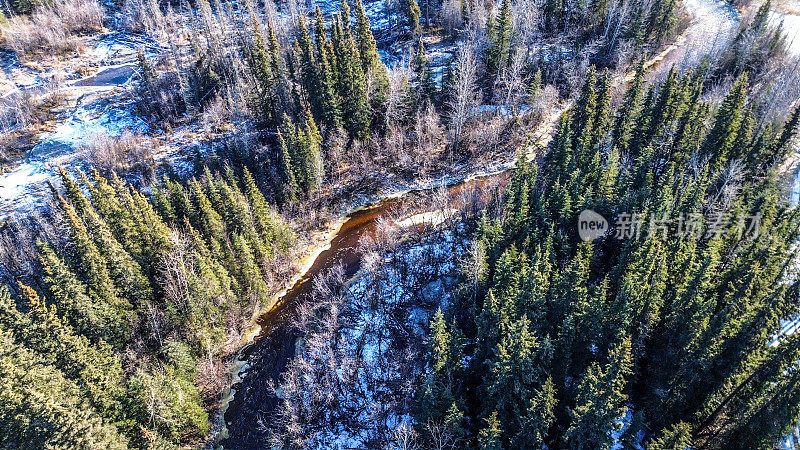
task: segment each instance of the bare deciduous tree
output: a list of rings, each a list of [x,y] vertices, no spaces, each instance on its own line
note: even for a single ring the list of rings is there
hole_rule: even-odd
[[[447,104],[452,136],[452,147],[455,152],[458,148],[464,125],[473,114],[478,101],[478,93],[476,89],[477,75],[477,57],[469,39],[466,44],[459,47],[455,57],[452,76],[449,88],[450,92],[449,100]]]

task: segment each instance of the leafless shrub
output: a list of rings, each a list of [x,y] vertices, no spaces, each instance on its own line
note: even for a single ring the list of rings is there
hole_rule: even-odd
[[[132,169],[139,165],[152,161],[153,155],[153,149],[151,143],[140,135],[125,133],[120,136],[112,137],[105,133],[98,132],[88,136],[81,147],[87,158],[94,166],[105,170],[122,169]]]
[[[186,104],[182,95],[181,89],[177,88],[181,85],[180,74],[175,71],[169,71],[158,74],[150,80],[143,81],[139,94],[139,107],[144,114],[158,119],[165,122],[174,123],[183,115],[186,110]]]
[[[547,85],[542,89],[540,90],[532,100],[531,107],[535,113],[544,113],[551,110],[555,106],[559,99],[559,93],[556,87],[552,85]]]
[[[413,140],[412,157],[415,162],[416,167],[420,170],[420,174],[424,175],[433,162],[432,158],[440,153],[441,149],[441,143],[444,137],[444,131],[442,126],[440,117],[432,106],[428,105],[425,109],[420,109],[417,113],[413,126],[412,135]]]
[[[189,288],[189,274],[194,272],[194,261],[191,254],[190,244],[187,238],[177,230],[173,230],[171,236],[172,249],[163,255],[159,268],[159,274],[158,281],[165,295],[165,299],[179,310],[185,308],[189,300],[190,293]]]
[[[163,20],[163,15],[157,2],[150,0],[125,0],[123,4],[123,24],[128,31],[135,32],[146,32],[150,33],[156,31]]]
[[[390,448],[398,450],[415,450],[419,448],[418,439],[418,434],[413,427],[404,422],[392,431],[392,442]]]
[[[447,107],[449,113],[450,125],[452,136],[453,148],[457,151],[462,133],[466,122],[472,115],[478,102],[478,94],[476,90],[478,62],[475,52],[471,45],[467,44],[459,47],[455,60],[452,82],[450,88],[450,96]]]
[[[58,92],[58,83],[54,82],[37,88],[23,90],[9,95],[0,102],[0,133],[8,132],[16,128],[24,128],[33,125],[43,123],[46,116],[44,112],[47,105],[53,105],[58,102],[63,98],[62,94]]]
[[[35,121],[37,117],[37,112],[44,102],[45,99],[27,90],[19,93],[10,95],[9,98],[0,103],[0,131],[9,131],[15,127],[26,127]]]
[[[463,136],[464,146],[464,151],[468,151],[470,156],[474,157],[484,155],[489,155],[497,150],[501,142],[502,134],[508,123],[508,119],[500,115],[494,114],[483,114],[480,119],[470,122],[470,126],[466,128]]]
[[[439,15],[439,19],[445,31],[451,34],[455,34],[455,32],[463,28],[465,21],[462,10],[462,2],[459,0],[443,0]]]
[[[14,289],[17,281],[22,281],[32,286],[37,284],[40,270],[38,263],[39,254],[36,243],[40,240],[54,243],[58,245],[61,241],[61,231],[55,227],[51,221],[35,213],[25,218],[18,218],[5,223],[0,219],[0,284],[5,284]]]
[[[48,52],[64,53],[75,50],[80,44],[75,34],[85,32],[101,30],[104,17],[104,12],[97,0],[54,0],[37,8],[29,17],[23,16],[17,16],[10,19],[0,29],[3,45],[21,55],[38,54]]]
[[[398,65],[398,67],[391,69],[388,74],[390,88],[387,100],[387,109],[386,116],[390,125],[394,125],[400,123],[407,117],[409,101],[409,81],[410,75],[407,65]]]
[[[198,361],[197,372],[195,379],[197,385],[203,398],[216,398],[224,389],[230,373],[230,362],[225,363],[208,358],[203,358]]]
[[[209,101],[204,111],[203,116],[204,121],[215,131],[221,131],[227,127],[232,114],[225,100],[222,96],[217,95],[213,99]]]
[[[517,112],[517,108],[524,100],[527,93],[526,82],[523,72],[525,68],[525,54],[522,48],[515,48],[508,67],[504,67],[496,81],[495,90],[495,103],[504,106],[504,113],[507,115]]]

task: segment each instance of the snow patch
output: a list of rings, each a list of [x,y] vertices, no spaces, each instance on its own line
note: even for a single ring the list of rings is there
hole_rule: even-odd
[[[10,213],[27,210],[34,206],[43,205],[49,198],[46,192],[46,182],[57,177],[59,166],[74,167],[82,163],[80,147],[93,134],[103,134],[109,136],[119,136],[126,132],[141,133],[148,131],[148,126],[143,119],[133,116],[130,111],[132,104],[111,106],[100,107],[96,105],[78,108],[67,120],[57,125],[54,130],[43,135],[40,142],[28,153],[22,163],[10,171],[0,175],[0,213]]]
[[[395,223],[400,227],[405,228],[412,226],[421,225],[438,226],[450,218],[458,210],[450,208],[447,209],[421,213],[413,215]]]

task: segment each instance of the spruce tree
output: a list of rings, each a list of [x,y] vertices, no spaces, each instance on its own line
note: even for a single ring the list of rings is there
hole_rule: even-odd
[[[338,79],[335,67],[336,60],[331,42],[327,38],[322,13],[317,6],[315,32],[316,44],[317,66],[317,74],[319,86],[319,98],[316,102],[318,106],[322,108],[320,119],[322,124],[330,129],[339,129],[342,125],[341,99],[337,90],[337,81]]]
[[[0,329],[0,445],[9,448],[92,448],[123,449],[128,448],[128,440],[112,425],[101,417],[84,396],[75,382],[68,379],[57,369],[47,362],[50,356],[38,355],[13,339],[7,331]]]
[[[621,425],[619,421],[624,414],[627,396],[624,391],[626,380],[631,372],[630,340],[624,340],[609,351],[608,362],[605,366],[595,363],[590,367],[580,381],[577,388],[576,406],[569,411],[572,419],[569,429],[565,432],[565,438],[570,448],[612,448],[611,430],[619,429]]]
[[[410,31],[413,36],[417,36],[421,33],[420,20],[421,11],[419,5],[416,0],[405,0],[404,6],[404,10]]]
[[[349,14],[349,9],[343,6],[342,12],[334,24],[333,44],[337,62],[336,66],[338,74],[337,85],[339,96],[342,100],[343,125],[352,138],[365,139],[368,135],[371,121],[370,110],[366,85],[366,80],[358,49],[350,31],[345,11]]]
[[[706,137],[703,148],[706,154],[710,156],[712,161],[712,167],[719,169],[727,160],[735,142],[737,134],[742,123],[744,110],[747,100],[748,78],[746,73],[739,77],[721,105],[715,116],[713,128]]]
[[[489,32],[490,47],[487,51],[487,75],[492,82],[504,67],[508,64],[511,52],[511,42],[513,22],[510,7],[510,0],[503,0],[500,7],[497,17],[490,23]]]
[[[387,70],[377,51],[377,45],[370,27],[370,22],[361,0],[356,0],[355,7],[356,20],[355,37],[362,68],[369,89],[367,93],[369,106],[371,111],[371,123],[378,128],[385,122],[386,104],[388,97],[389,84]]]
[[[436,88],[429,62],[425,54],[424,46],[421,38],[418,42],[417,49],[414,60],[413,68],[417,78],[418,86],[417,96],[420,106],[427,101],[431,102],[435,99]]]

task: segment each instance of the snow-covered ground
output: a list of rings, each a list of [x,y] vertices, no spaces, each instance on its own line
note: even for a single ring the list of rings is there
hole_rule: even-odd
[[[457,256],[463,252],[468,243],[447,230],[421,241],[400,246],[387,254],[380,255],[347,286],[343,294],[321,295],[312,302],[313,307],[305,311],[297,321],[298,326],[306,330],[297,342],[296,354],[275,393],[287,405],[302,405],[325,403],[327,411],[324,418],[316,418],[314,423],[300,422],[309,429],[300,432],[310,438],[308,448],[366,448],[391,438],[394,430],[412,423],[408,408],[411,391],[404,381],[417,379],[424,369],[423,352],[429,317],[438,307],[445,307],[452,297],[458,269]],[[281,409],[276,420],[270,422],[273,427],[292,417],[282,415],[287,409]],[[330,386],[339,386],[335,393],[330,390]]]
[[[126,103],[102,106],[97,103],[78,106],[64,121],[57,124],[53,130],[41,136],[41,141],[26,155],[21,163],[10,171],[0,175],[0,215],[28,209],[33,206],[42,204],[48,200],[46,181],[56,176],[60,166],[69,167],[81,163],[81,145],[94,134],[103,134],[109,136],[119,136],[127,132],[147,132],[147,124],[140,118],[132,116],[130,102]]]
[[[794,55],[800,55],[800,0],[790,0],[778,5],[770,15],[770,19],[775,23],[782,23],[783,31],[786,36],[786,41],[790,53]]]
[[[41,86],[56,77],[66,80],[57,87],[59,94],[65,97],[67,105],[57,116],[56,122],[38,137],[38,143],[10,170],[0,175],[0,218],[46,203],[48,199],[47,182],[55,177],[60,166],[75,167],[84,164],[82,146],[92,135],[120,136],[126,133],[136,134],[146,132],[149,128],[144,120],[133,115],[133,102],[125,96],[125,92],[136,71],[135,48],[144,45],[148,55],[152,55],[156,52],[155,48],[117,33],[108,33],[91,41],[93,47],[80,57],[80,67],[96,67],[93,75],[85,77],[77,76],[78,63],[38,72],[18,63],[14,58],[7,58],[3,68],[6,84],[1,86],[3,97],[12,96],[21,91]]]
[[[739,15],[729,1],[721,0],[684,0],[684,5],[691,18],[690,24],[684,35],[685,40],[669,59],[680,64],[693,66],[699,62],[701,58],[726,44],[735,32],[739,22]]]

